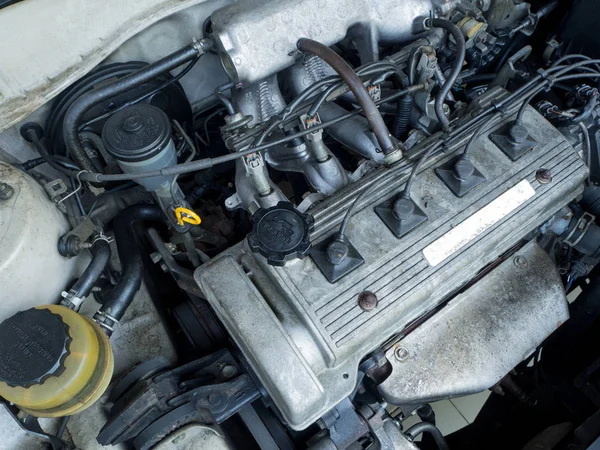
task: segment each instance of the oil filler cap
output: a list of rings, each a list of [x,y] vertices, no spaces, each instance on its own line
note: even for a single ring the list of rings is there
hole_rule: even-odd
[[[296,258],[304,258],[311,248],[310,233],[313,227],[313,220],[311,216],[297,211],[290,202],[280,202],[275,206],[265,209],[259,209],[253,216],[254,224],[252,232],[248,236],[248,242],[252,252],[257,252],[266,257],[269,264],[275,266],[283,266],[286,262]]]
[[[68,326],[63,321],[61,317],[47,309],[32,308],[28,310],[20,312],[5,320],[0,325],[0,381],[12,387],[21,387],[25,388],[42,383],[50,376],[59,376],[64,370],[64,361],[69,354],[69,347],[71,339],[68,333]]]

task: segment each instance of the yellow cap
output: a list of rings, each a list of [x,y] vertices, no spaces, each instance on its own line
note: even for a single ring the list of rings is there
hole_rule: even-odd
[[[63,306],[55,305],[45,305],[18,313],[0,324],[0,379],[0,395],[29,414],[40,417],[59,417],[74,414],[84,410],[101,397],[111,380],[114,364],[113,355],[108,338],[97,324],[91,320]]]

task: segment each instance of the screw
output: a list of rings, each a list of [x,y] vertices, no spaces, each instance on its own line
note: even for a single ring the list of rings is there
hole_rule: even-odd
[[[528,267],[528,261],[524,256],[518,255],[513,259],[514,264],[517,268],[524,269]]]
[[[230,379],[237,375],[237,371],[235,367],[231,365],[225,365],[221,370],[221,376],[225,379]]]
[[[11,186],[5,183],[0,183],[0,200],[7,200],[11,198],[13,196],[14,192],[14,188]]]
[[[394,353],[395,358],[400,362],[406,361],[410,355],[409,351],[406,348],[402,347],[397,347]]]
[[[378,302],[377,298],[375,294],[369,291],[364,291],[359,294],[358,299],[358,303],[361,308],[365,311],[370,311],[376,308]]]
[[[213,394],[209,394],[208,399],[209,404],[213,406],[215,406],[222,402],[222,398],[221,394],[217,393],[211,393]]]
[[[551,182],[552,180],[552,176],[551,172],[547,169],[539,169],[536,173],[536,179],[539,183],[543,184],[547,184]]]

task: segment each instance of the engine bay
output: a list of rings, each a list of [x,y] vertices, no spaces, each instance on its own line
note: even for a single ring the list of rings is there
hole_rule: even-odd
[[[490,0],[310,0],[172,2],[152,0],[128,9],[121,5],[90,5],[86,12],[100,19],[95,33],[56,48],[62,59],[42,57],[47,44],[0,49],[0,61],[11,69],[0,69],[0,237],[0,397],[7,429],[20,428],[6,448],[230,449],[588,449],[600,443],[598,367],[600,356],[593,343],[599,334],[600,183],[600,60],[595,59],[600,40],[590,21],[600,10],[593,0],[554,1]],[[439,431],[432,403],[492,391],[473,423],[450,434]],[[38,19],[30,0],[0,4],[0,27]],[[24,53],[34,60],[40,65],[37,76],[17,64]],[[119,20],[101,19],[110,7]],[[46,39],[73,32],[68,25]]]

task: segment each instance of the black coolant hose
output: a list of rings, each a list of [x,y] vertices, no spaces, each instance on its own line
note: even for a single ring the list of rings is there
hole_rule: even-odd
[[[86,113],[92,108],[102,102],[149,82],[157,77],[178,67],[185,63],[193,60],[203,53],[203,43],[193,43],[169,55],[130,74],[105,85],[99,87],[85,93],[76,99],[67,111],[64,121],[64,141],[71,156],[82,169],[95,172],[94,166],[84,149],[79,137],[79,127]]]
[[[111,252],[109,243],[104,239],[96,239],[91,248],[93,255],[89,264],[83,273],[71,288],[70,292],[80,299],[83,299],[91,293],[92,289],[104,271],[110,259]]]
[[[164,217],[162,210],[157,205],[137,204],[122,211],[114,220],[114,234],[122,269],[120,280],[105,297],[104,303],[93,318],[101,325],[110,337],[114,326],[123,316],[141,285],[144,265],[141,252],[136,240],[134,225],[139,222],[150,221],[154,222],[161,221]]]
[[[305,53],[311,53],[320,58],[332,67],[344,81],[347,85],[364,111],[365,115],[371,127],[384,154],[388,154],[395,150],[394,144],[380,112],[360,78],[352,68],[342,57],[325,45],[316,41],[302,37],[297,43],[297,49]]]
[[[428,433],[433,439],[440,450],[449,450],[449,447],[444,437],[438,428],[434,425],[430,423],[426,422],[421,422],[414,425],[405,432],[413,441],[418,436],[423,433]]]
[[[434,18],[429,18],[424,21],[427,28],[441,28],[449,32],[455,40],[456,46],[456,56],[453,68],[450,73],[435,99],[435,109],[436,115],[444,131],[448,131],[450,122],[444,111],[444,102],[456,81],[462,69],[466,54],[466,46],[465,39],[460,29],[452,22],[444,19]]]

